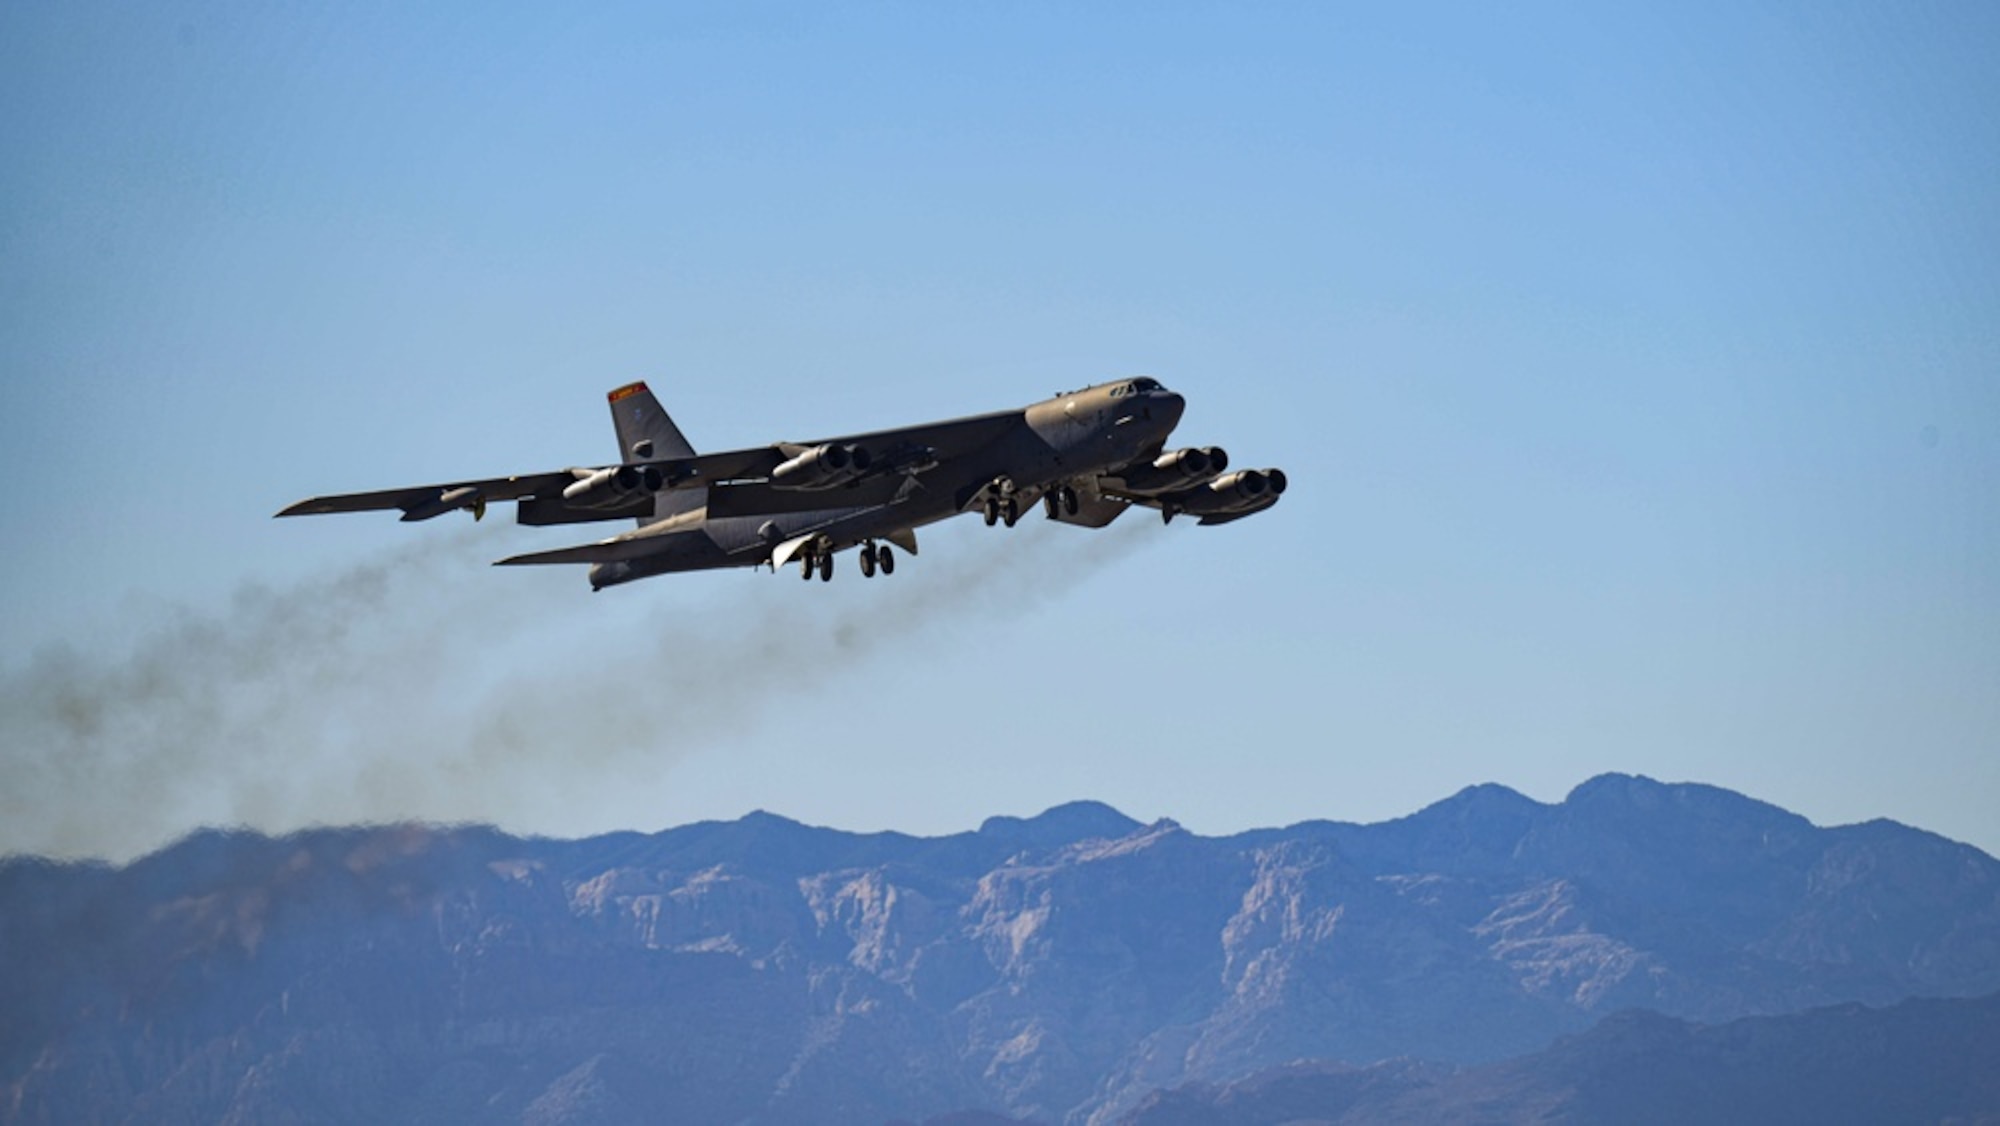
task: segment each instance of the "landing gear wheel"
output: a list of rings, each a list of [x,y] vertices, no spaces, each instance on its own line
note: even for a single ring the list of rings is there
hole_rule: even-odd
[[[894,558],[888,544],[878,546],[877,552],[877,566],[885,577],[894,573]]]
[[[858,560],[860,570],[863,578],[873,578],[877,568],[877,560],[876,549],[873,544],[864,544],[860,550]]]
[[[1052,520],[1059,518],[1061,511],[1059,497],[1054,491],[1043,495],[1043,505],[1046,517]]]
[[[819,577],[823,581],[830,581],[833,575],[834,567],[834,555],[830,552],[819,555],[818,562]]]
[[[813,555],[809,553],[805,553],[800,556],[801,570],[801,578],[808,581],[813,577],[816,565]]]
[[[1001,518],[1006,527],[1011,528],[1015,526],[1018,521],[1020,513],[1017,500],[1010,497],[1002,502],[1001,511]]]
[[[1073,487],[1065,485],[1060,488],[1057,494],[1060,506],[1065,515],[1074,516],[1078,513],[1080,506],[1078,494]]]
[[[986,501],[984,507],[984,520],[986,525],[990,527],[998,523],[1001,515],[1001,507],[998,499],[989,497]]]

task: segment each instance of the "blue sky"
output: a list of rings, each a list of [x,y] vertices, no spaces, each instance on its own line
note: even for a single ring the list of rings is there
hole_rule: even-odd
[[[1889,816],[2000,852],[2000,78],[2000,10],[1988,5],[1060,5],[600,5],[590,13],[480,5],[33,4],[0,11],[0,532],[0,847],[129,856],[204,823],[298,824],[422,816],[562,835],[770,811],[834,826],[940,833],[1086,796],[1211,834],[1317,817],[1378,821],[1487,780],[1551,801],[1604,770],[1724,784],[1832,824]],[[271,512],[306,495],[608,461],[605,390],[644,377],[703,449],[807,438],[1023,404],[1061,388],[1149,373],[1190,397],[1181,437],[1288,470],[1294,489],[1273,513],[1215,530],[1132,517],[1099,536],[1031,521],[1009,533],[954,521],[891,581],[816,584],[746,572],[658,579],[592,596],[578,571],[486,568],[497,556],[590,538],[589,531],[358,517],[273,522]]]

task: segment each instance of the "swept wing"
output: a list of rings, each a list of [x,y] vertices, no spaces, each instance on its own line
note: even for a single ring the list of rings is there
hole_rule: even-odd
[[[652,487],[631,490],[623,499],[593,505],[575,502],[567,492],[597,475],[629,471],[663,489],[690,488],[734,477],[767,474],[784,456],[778,448],[770,447],[692,457],[565,470],[308,498],[282,509],[275,515],[286,516],[400,510],[404,521],[425,520],[455,510],[468,509],[480,514],[488,503],[522,501],[522,524],[572,523],[648,516],[653,512]]]
[[[711,518],[782,514],[839,506],[865,506],[892,503],[916,477],[958,477],[955,467],[978,456],[1021,424],[1019,411],[1005,411],[922,425],[876,431],[803,443],[783,443],[763,449],[715,455],[742,459],[728,479],[709,478],[708,513]],[[821,487],[799,486],[773,477],[781,466],[811,452],[831,448],[865,451],[868,468],[836,483]]]

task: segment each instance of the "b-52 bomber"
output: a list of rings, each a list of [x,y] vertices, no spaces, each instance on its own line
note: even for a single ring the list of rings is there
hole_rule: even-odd
[[[775,571],[796,561],[802,578],[832,578],[836,553],[856,546],[862,575],[891,574],[897,562],[890,545],[914,556],[916,528],[964,513],[981,512],[986,524],[1012,526],[1038,502],[1056,522],[1101,529],[1136,505],[1158,510],[1167,522],[1184,513],[1205,525],[1226,523],[1271,507],[1286,489],[1286,475],[1276,468],[1229,471],[1227,454],[1217,447],[1166,449],[1167,440],[1184,412],[1185,400],[1152,378],[1134,378],[1063,393],[1024,408],[836,438],[698,455],[643,381],[622,386],[608,395],[621,458],[618,464],[307,499],[276,513],[285,516],[395,509],[405,521],[421,521],[464,509],[481,518],[489,503],[516,501],[518,522],[538,526],[635,519],[637,528],[593,543],[502,558],[498,564],[588,564],[592,590],[665,573],[768,564]]]

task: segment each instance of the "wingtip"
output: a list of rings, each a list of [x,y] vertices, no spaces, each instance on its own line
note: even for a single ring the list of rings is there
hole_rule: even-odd
[[[608,402],[615,404],[625,398],[635,394],[648,392],[647,384],[643,381],[634,381],[609,392],[607,396]]]

